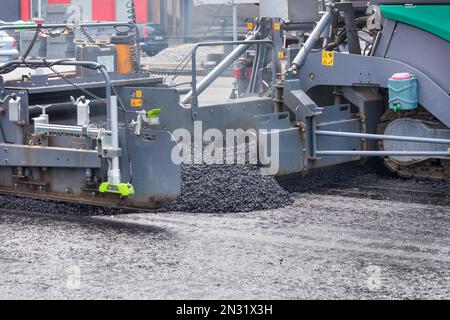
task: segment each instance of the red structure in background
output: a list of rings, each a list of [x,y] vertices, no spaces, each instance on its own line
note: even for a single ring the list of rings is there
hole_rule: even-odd
[[[91,0],[92,10],[92,21],[116,21],[117,17],[117,0]],[[149,4],[150,0],[134,0],[136,9],[136,17],[138,23],[144,23],[148,21]],[[26,21],[31,19],[31,0],[20,0],[20,19]],[[48,4],[70,4],[72,0],[48,0]],[[128,8],[120,8],[118,9],[126,11]],[[88,19],[90,20],[90,16]]]
[[[116,19],[116,0],[92,0],[92,20],[97,21],[115,21]]]
[[[116,9],[117,5],[116,0],[92,0],[92,20],[97,21],[115,21],[117,17]],[[134,0],[136,9],[136,17],[138,23],[143,23],[148,21],[148,0]],[[67,0],[52,0],[55,1],[69,1]],[[121,10],[127,10],[125,7]]]
[[[139,23],[144,23],[148,21],[149,21],[148,16],[148,1],[146,0],[135,0],[136,14],[138,24]]]
[[[20,0],[20,19],[25,21],[30,20],[31,16],[31,0]]]

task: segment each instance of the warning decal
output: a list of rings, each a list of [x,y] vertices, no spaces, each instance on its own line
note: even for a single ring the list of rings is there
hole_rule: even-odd
[[[134,98],[142,98],[142,90],[135,90],[131,91],[131,97]]]
[[[131,102],[130,103],[131,107],[142,107],[143,105],[142,99],[131,99]]]
[[[327,66],[333,66],[334,64],[334,51],[323,51],[322,54],[322,65]]]
[[[282,51],[278,51],[278,55],[277,53],[279,59],[283,59],[284,57],[284,52]]]

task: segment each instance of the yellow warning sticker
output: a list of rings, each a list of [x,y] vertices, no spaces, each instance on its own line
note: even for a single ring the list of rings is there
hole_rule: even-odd
[[[133,90],[131,96],[133,98],[142,98],[142,90]]]
[[[322,65],[327,66],[334,66],[334,51],[323,51],[322,54]]]
[[[278,30],[277,31],[281,29],[281,24],[279,23],[274,23],[274,30]]]
[[[143,105],[142,99],[131,99],[130,103],[131,107],[142,107]]]
[[[253,30],[254,28],[254,24],[250,22],[251,23],[247,23],[247,29],[249,30]]]
[[[278,59],[283,59],[284,57],[284,52],[282,51],[278,51]]]

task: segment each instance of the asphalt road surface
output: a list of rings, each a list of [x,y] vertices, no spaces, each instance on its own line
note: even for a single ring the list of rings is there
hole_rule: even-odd
[[[72,217],[21,212],[0,212],[0,298],[65,299],[255,299],[323,299],[446,299],[450,298],[450,211],[448,206],[414,201],[414,191],[409,200],[374,200],[370,197],[329,194],[320,192],[293,194],[294,204],[284,209],[235,214],[223,214],[151,213],[101,217]],[[403,188],[410,184],[403,181]]]

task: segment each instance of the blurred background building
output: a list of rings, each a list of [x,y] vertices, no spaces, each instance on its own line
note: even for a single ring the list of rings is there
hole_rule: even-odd
[[[211,5],[193,6],[193,0],[135,0],[138,23],[155,23],[160,24],[174,41],[193,40],[201,38],[215,38],[228,39],[232,37],[232,10],[230,6],[224,5]],[[126,6],[129,0],[0,0],[0,20],[6,21],[29,20],[33,18],[43,18],[47,22],[64,22],[68,20],[79,19],[83,21],[127,21],[129,16]],[[241,33],[245,32],[245,18],[254,17],[259,13],[256,5],[239,5],[239,22]]]

